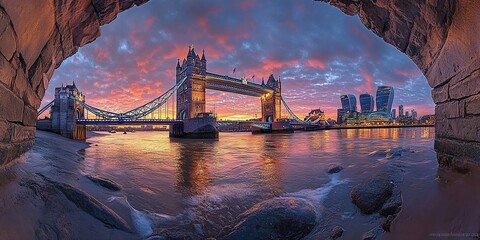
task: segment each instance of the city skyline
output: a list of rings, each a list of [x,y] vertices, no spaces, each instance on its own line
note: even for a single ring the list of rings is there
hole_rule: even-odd
[[[198,52],[204,49],[209,67],[219,73],[234,75],[232,70],[236,69],[236,77],[246,76],[251,81],[258,83],[272,73],[277,77],[281,76],[285,99],[298,116],[304,116],[312,109],[320,108],[324,110],[327,118],[335,118],[338,98],[344,92],[350,91],[358,95],[372,90],[377,85],[391,85],[400,90],[395,99],[394,106],[400,102],[409,109],[418,109],[419,115],[434,113],[434,106],[426,79],[413,63],[404,55],[366,29],[356,17],[345,16],[338,10],[328,5],[311,2],[289,2],[279,7],[271,2],[247,1],[243,3],[231,3],[218,7],[215,3],[201,4],[182,2],[174,3],[159,1],[164,8],[159,7],[160,3],[150,2],[145,7],[133,9],[119,15],[117,20],[102,28],[102,36],[93,43],[81,48],[77,54],[65,61],[55,73],[43,103],[53,100],[53,87],[75,81],[80,90],[84,92],[88,103],[115,111],[127,110],[140,105],[156,97],[173,85],[177,59],[184,57],[190,44],[194,44]],[[212,91],[207,91],[207,111],[215,106],[220,118],[242,119],[253,117],[261,111],[259,98]],[[300,11],[279,16],[274,12],[286,12],[278,8],[294,8]],[[309,32],[316,32],[298,39],[292,36]],[[336,19],[335,24],[327,23],[333,21],[318,21],[319,16],[326,19]],[[229,24],[221,24],[217,19],[228,19]],[[310,22],[313,24],[299,24],[303,22]],[[191,33],[186,37],[184,31]],[[237,107],[241,102],[242,108]]]

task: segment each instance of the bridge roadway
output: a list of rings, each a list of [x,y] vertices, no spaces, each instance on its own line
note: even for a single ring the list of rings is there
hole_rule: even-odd
[[[182,124],[184,120],[164,119],[138,119],[134,120],[128,119],[80,119],[75,122],[79,125],[138,125],[156,124],[161,125],[169,125]],[[250,124],[262,128],[269,128],[271,125],[271,123],[264,122],[250,121],[217,121],[217,126],[225,126],[239,124]]]
[[[207,72],[206,75],[206,88],[209,89],[223,91],[245,95],[260,97],[268,93],[272,94],[273,90],[264,85],[258,84],[251,82],[245,82],[240,79],[235,78],[227,76],[223,76],[218,74]]]
[[[141,125],[152,124],[167,125],[182,124],[183,122],[182,120],[166,119],[133,119],[135,120],[129,119],[80,119],[75,122],[79,125]]]

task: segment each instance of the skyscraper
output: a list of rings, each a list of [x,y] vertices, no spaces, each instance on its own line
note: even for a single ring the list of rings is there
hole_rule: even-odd
[[[350,94],[346,95],[340,95],[342,107],[345,111],[350,112],[356,112],[357,110],[357,105],[355,96],[352,94]]]
[[[342,108],[341,109],[337,109],[337,122],[338,124],[342,124],[343,122],[343,115],[344,115],[346,111]]]
[[[417,117],[417,113],[416,110],[412,109],[411,112],[412,117],[413,119],[417,119],[418,115]]]
[[[391,117],[392,119],[396,119],[396,109],[392,109],[391,113]]]
[[[398,107],[399,111],[399,117],[403,117],[404,115],[404,106],[403,105],[399,105],[399,109]]]
[[[391,113],[392,106],[394,97],[394,91],[393,87],[389,86],[379,86],[377,89],[376,95],[376,99],[377,111],[385,112],[389,114]]]
[[[369,113],[374,111],[374,100],[373,96],[367,93],[364,93],[359,96],[361,108],[361,112],[364,113]]]

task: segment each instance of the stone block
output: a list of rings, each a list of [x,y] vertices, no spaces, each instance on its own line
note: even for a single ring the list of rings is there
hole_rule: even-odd
[[[456,118],[460,117],[459,105],[459,101],[448,101],[450,102],[441,103],[436,105],[435,108],[435,113],[436,119],[452,118]]]
[[[47,79],[46,75],[44,74],[43,80],[43,84],[42,84],[38,87],[36,92],[39,99],[43,99],[43,98],[45,94],[46,87],[44,86],[48,86],[48,82],[49,82]]]
[[[0,143],[8,143],[10,140],[10,123],[4,120],[0,120]]]
[[[469,114],[476,115],[480,114],[480,94],[473,96],[466,99],[465,108],[466,114]],[[480,126],[480,121],[479,124]]]
[[[449,1],[453,7],[453,13],[450,18],[451,24],[448,31],[448,34],[444,35],[445,41],[437,55],[433,65],[429,68],[426,76],[431,86],[434,87],[441,85],[450,80],[452,86],[459,79],[463,79],[472,73],[474,70],[479,68],[480,62],[477,60],[480,53],[480,43],[478,40],[478,34],[475,30],[480,29],[480,16],[478,13],[480,9],[480,5],[470,1]]]
[[[37,114],[37,110],[27,106],[24,107],[23,116],[23,125],[28,126],[35,126],[36,124]]]
[[[454,167],[456,162],[472,162],[480,164],[480,143],[476,142],[468,142],[460,140],[449,139],[443,138],[436,138],[435,141],[434,147],[437,153],[438,158],[440,165],[450,167]]]
[[[11,83],[15,75],[15,72],[13,68],[9,63],[4,57],[0,55],[0,82],[4,83],[7,87],[11,87]]]
[[[73,11],[72,10],[70,18],[71,24],[70,23],[71,28],[73,37],[73,45],[79,47],[91,42],[97,38],[100,34],[100,24],[92,4],[91,5],[91,1],[75,1],[75,7],[72,7]]]
[[[15,94],[16,95],[20,98],[23,98],[23,94],[24,95],[27,88],[31,88],[31,86],[28,81],[25,73],[20,67],[17,71],[17,74],[13,83],[13,85],[12,89]]]
[[[461,99],[470,96],[475,95],[480,93],[480,70],[478,73],[474,74],[467,78],[455,84],[449,86],[449,95],[451,99]]]
[[[101,25],[103,25],[109,23],[115,19],[117,15],[120,11],[120,6],[118,0],[92,0],[92,3],[95,10],[98,16]]]
[[[436,122],[436,136],[440,138],[444,138],[455,139],[464,141],[469,142],[480,142],[480,123],[480,116],[470,116],[465,118],[447,119],[443,119]]]
[[[16,43],[15,33],[9,20],[8,20],[7,24],[6,24],[3,32],[0,32],[0,52],[5,58],[9,60],[12,58],[17,46]],[[6,13],[0,10],[0,15],[2,15]],[[0,17],[0,19],[5,19],[5,17]]]
[[[30,68],[28,71],[28,79],[33,89],[36,90],[43,80],[43,67],[41,58],[39,57],[35,62]]]
[[[41,53],[40,57],[41,57],[43,65],[44,73],[46,73],[49,80],[53,75],[53,71],[57,66],[58,68],[57,63],[62,61],[64,59],[63,54],[62,48],[61,37],[57,29],[56,27],[52,35],[52,36],[45,46]]]
[[[22,99],[18,98],[11,90],[7,88],[2,84],[0,84],[0,119],[4,119],[7,120],[11,122],[22,122],[23,114],[24,103],[23,103]]]
[[[53,32],[55,21],[55,15],[53,5],[53,1],[22,1],[0,0],[0,4],[9,16],[13,25],[14,30],[17,36],[17,49],[21,54],[25,62],[28,70],[37,59],[41,51]]]
[[[0,165],[3,166],[11,162],[29,149],[33,145],[34,141],[33,139],[17,143],[0,143]]]
[[[449,88],[449,84],[444,84],[446,85],[439,86],[435,88],[433,88],[431,92],[432,94],[433,101],[437,104],[445,102],[449,100],[448,90]]]
[[[34,139],[35,137],[35,127],[31,126],[24,126],[17,124],[12,124],[11,129],[11,134],[10,141],[13,143],[17,143],[22,142],[28,140]]]

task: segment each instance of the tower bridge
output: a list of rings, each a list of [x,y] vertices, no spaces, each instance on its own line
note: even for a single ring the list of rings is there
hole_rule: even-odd
[[[200,138],[218,138],[218,126],[223,126],[231,124],[238,124],[240,121],[225,121],[217,122],[215,116],[211,113],[206,112],[206,89],[210,89],[257,97],[261,102],[261,121],[254,122],[241,121],[261,130],[272,131],[293,131],[292,125],[299,125],[312,124],[299,119],[288,106],[282,96],[281,79],[276,79],[271,74],[266,83],[262,80],[261,84],[250,82],[245,78],[239,79],[216,73],[207,72],[207,61],[204,51],[201,58],[193,47],[189,47],[187,56],[181,63],[177,60],[175,85],[160,96],[141,106],[122,113],[117,113],[101,109],[90,105],[85,102],[85,97],[77,88],[75,84],[55,88],[55,99],[40,110],[38,115],[49,109],[51,110],[50,119],[38,120],[37,128],[56,132],[73,139],[86,139],[86,125],[138,125],[153,124],[170,125],[170,137]],[[171,97],[176,99],[175,119],[146,119],[145,117],[165,105]],[[281,111],[282,103],[294,121],[291,122],[281,121]],[[95,118],[89,118],[85,111],[93,114]]]

